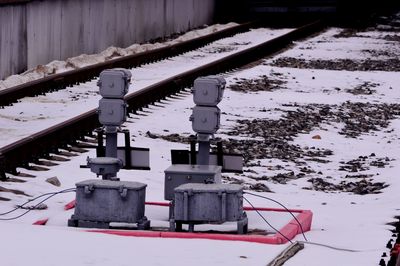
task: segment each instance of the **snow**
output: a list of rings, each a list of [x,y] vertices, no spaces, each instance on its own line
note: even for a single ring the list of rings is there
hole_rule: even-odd
[[[134,264],[149,265],[174,265],[181,266],[198,264],[199,265],[219,265],[227,262],[231,265],[264,265],[266,261],[263,255],[266,251],[265,245],[260,245],[248,243],[219,241],[195,240],[160,239],[123,237],[83,232],[69,228],[60,228],[49,226],[44,227],[24,225],[17,225],[10,223],[1,223],[2,240],[10,240],[2,245],[2,264],[10,266],[29,265],[29,264],[46,266],[61,265],[101,265],[126,266]],[[268,253],[278,255],[280,248],[276,246],[268,249]]]
[[[72,87],[37,97],[26,97],[9,107],[0,110],[0,147],[7,145],[19,139],[30,135],[46,128],[50,125],[54,125],[76,116],[86,111],[97,108],[100,97],[97,86],[97,79]],[[180,56],[154,63],[144,65],[138,68],[132,70],[133,81],[129,93],[140,90],[150,85],[172,77],[184,71],[191,70],[204,64],[209,63],[256,45],[266,40],[271,39],[290,30],[255,29],[249,32],[239,34],[234,37],[225,38],[203,47],[197,50],[186,53]],[[224,52],[220,50],[229,47],[234,47]],[[25,124],[21,127],[21,121]],[[248,42],[249,38],[252,42]]]
[[[284,184],[262,181],[275,193],[260,193],[280,202],[293,209],[309,209],[314,213],[312,228],[306,235],[310,241],[341,248],[352,249],[356,252],[334,250],[330,248],[309,244],[285,264],[289,266],[308,265],[364,265],[377,265],[383,252],[389,253],[385,246],[391,235],[389,223],[399,214],[397,201],[400,184],[396,178],[400,169],[400,120],[397,115],[387,127],[352,138],[339,134],[344,125],[340,122],[323,122],[309,133],[300,134],[290,143],[333,150],[326,163],[307,161],[308,166],[317,171],[323,172],[324,177],[331,176],[330,182],[339,183],[347,173],[338,170],[341,162],[376,153],[376,157],[387,157],[391,159],[388,166],[381,168],[371,167],[358,173],[371,174],[374,182],[384,182],[390,185],[379,194],[358,195],[348,192],[326,192],[304,189],[311,186],[307,179],[318,176],[315,172]],[[63,206],[74,198],[73,193],[58,195],[46,202],[48,209],[44,211],[34,211],[12,222],[1,222],[0,232],[3,244],[2,261],[5,265],[26,265],[30,263],[46,265],[130,265],[134,262],[147,265],[265,265],[288,245],[269,245],[224,241],[161,239],[122,237],[83,232],[79,229],[66,227],[66,221],[74,211],[64,211]],[[370,103],[399,103],[400,76],[398,72],[373,71],[369,72],[353,71],[311,70],[275,67],[267,64],[278,57],[292,57],[308,59],[331,59],[340,58],[363,59],[365,47],[376,50],[387,49],[396,54],[399,48],[381,40],[378,33],[369,32],[364,34],[371,37],[334,38],[339,29],[329,29],[324,33],[299,44],[293,49],[266,60],[265,64],[223,74],[229,86],[241,78],[249,79],[265,75],[286,81],[279,90],[245,93],[227,90],[219,107],[224,113],[221,118],[222,127],[215,136],[225,139],[234,137],[224,134],[235,125],[237,119],[280,119],[286,110],[295,110],[287,103],[308,104],[312,103],[338,105],[347,101]],[[187,145],[147,137],[146,132],[163,135],[176,133],[185,136],[192,134],[191,124],[188,119],[194,106],[190,92],[186,91],[177,98],[169,98],[155,106],[150,106],[127,120],[126,127],[130,130],[135,146],[151,148],[151,171],[121,170],[118,175],[123,180],[147,183],[146,201],[163,201],[164,170],[170,165],[170,149],[187,149]],[[1,146],[36,131],[96,106],[98,98],[95,92],[95,80],[66,91],[55,92],[40,98],[28,98],[13,106],[0,110]],[[148,65],[132,70],[133,80],[130,92],[135,91],[162,79],[230,53],[209,53],[231,44],[249,42],[254,45],[263,39],[273,37],[286,31],[259,29],[223,40],[176,58]],[[95,177],[88,169],[78,167],[85,163],[87,156],[94,157],[94,150],[63,162],[47,171],[39,172],[20,168],[19,171],[37,176],[33,178],[15,177],[26,180],[26,183],[3,182],[0,186],[22,190],[33,196],[73,187],[76,182]],[[271,176],[283,171],[300,172],[297,165],[277,159],[262,159],[259,167],[248,167],[244,170],[256,171],[252,175]],[[0,205],[0,213],[26,201],[28,197],[5,193],[0,195],[12,199]],[[378,84],[371,95],[353,95],[345,91],[368,82]],[[155,218],[159,224],[165,224],[166,213],[152,206],[147,213],[149,219]],[[248,199],[256,206],[279,207],[274,203],[248,195]],[[291,218],[271,215],[265,217],[278,227]],[[56,175],[63,185],[57,189],[43,180]],[[29,226],[36,220],[50,217],[48,226]],[[252,215],[251,219],[256,226],[271,231],[262,221]],[[246,171],[243,175],[228,174],[253,184]],[[78,92],[88,98],[79,97],[76,101],[67,99]],[[46,102],[48,112],[43,111],[37,101]],[[24,129],[14,119],[27,119]],[[284,170],[274,170],[277,164],[284,165]],[[236,51],[248,45],[234,45]],[[310,51],[305,52],[304,47],[313,47]],[[294,240],[304,240],[300,234]],[[25,256],[17,256],[16,245],[19,255],[22,251]],[[322,139],[312,139],[316,135],[320,135]],[[29,122],[33,117],[37,118],[35,122]]]
[[[8,88],[54,74],[62,73],[63,72],[76,69],[95,64],[100,63],[123,56],[132,55],[143,52],[176,44],[198,37],[200,37],[208,34],[226,29],[237,25],[237,23],[232,22],[225,24],[216,24],[200,29],[189,31],[174,39],[162,43],[156,42],[157,43],[134,44],[125,48],[111,46],[98,54],[89,54],[91,55],[84,54],[70,58],[64,61],[55,60],[45,65],[39,65],[32,69],[30,69],[21,74],[9,76],[4,80],[0,80],[0,90]]]
[[[397,42],[384,40],[383,37],[390,34],[390,32],[382,33],[378,33],[374,31],[365,31],[357,34],[357,35],[345,38],[341,37],[335,37],[343,30],[339,28],[330,28],[323,33],[319,35],[308,42],[297,42],[298,44],[297,49],[292,49],[274,58],[275,59],[282,57],[292,57],[309,60],[314,59],[363,59],[368,58],[377,59],[369,54],[367,50],[384,51],[390,51],[399,55],[400,48]],[[384,59],[389,58],[386,56],[378,56],[379,59]]]

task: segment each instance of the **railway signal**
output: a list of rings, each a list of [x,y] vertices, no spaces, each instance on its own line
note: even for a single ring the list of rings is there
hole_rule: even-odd
[[[128,181],[120,181],[117,177],[117,173],[123,165],[123,160],[118,158],[117,135],[118,129],[126,120],[126,104],[124,98],[128,91],[131,78],[130,71],[123,69],[110,69],[102,72],[98,83],[101,96],[104,97],[100,100],[98,112],[100,123],[105,127],[106,139],[105,157],[88,158],[88,165],[92,172],[102,176],[102,180],[88,180],[77,183],[76,198],[76,205],[74,214],[68,222],[68,226],[81,227],[87,227],[108,228],[112,222],[132,223],[136,223],[139,229],[148,229],[150,226],[150,221],[144,216],[145,206],[145,196],[146,184]]]
[[[243,187],[239,185],[225,184],[221,184],[221,175],[222,167],[217,165],[210,165],[210,140],[219,128],[221,111],[217,106],[222,99],[226,81],[221,77],[215,76],[199,77],[194,81],[193,98],[196,105],[190,118],[192,122],[192,128],[197,134],[197,140],[199,147],[197,164],[174,164],[165,170],[165,176],[164,199],[171,200],[170,209],[170,231],[180,231],[184,223],[189,225],[189,231],[194,231],[194,224],[211,223],[237,222],[238,233],[242,234],[247,232],[247,226],[248,222],[246,214],[243,210]]]

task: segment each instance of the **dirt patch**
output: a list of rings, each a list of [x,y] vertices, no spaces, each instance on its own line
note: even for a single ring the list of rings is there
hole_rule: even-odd
[[[215,54],[229,52],[237,50],[237,47],[231,46],[221,46],[219,47],[215,47],[205,48],[201,50],[202,52],[211,54]]]
[[[359,156],[358,158],[345,162],[340,162],[339,171],[344,171],[353,173],[358,172],[369,170],[372,167],[380,168],[384,168],[390,164],[391,163],[389,162],[394,160],[387,157],[385,157],[377,158],[373,152],[370,156]],[[349,177],[358,177],[353,175]]]
[[[363,134],[367,134],[387,127],[392,119],[400,116],[400,104],[379,104],[346,102],[340,105],[312,104],[306,105],[286,104],[287,109],[278,109],[284,114],[278,119],[238,119],[232,128],[222,133],[228,136],[228,139],[216,139],[223,142],[224,153],[241,153],[244,158],[244,167],[268,167],[260,162],[264,159],[278,159],[284,162],[293,162],[297,169],[290,171],[285,171],[285,166],[278,165],[272,166],[271,171],[279,170],[284,172],[269,176],[265,175],[257,176],[257,172],[250,169],[247,174],[242,176],[246,181],[232,177],[224,179],[226,182],[244,185],[248,189],[259,191],[269,191],[268,187],[264,186],[266,182],[284,184],[297,179],[314,177],[309,179],[312,185],[309,189],[329,191],[349,192],[357,194],[366,194],[377,193],[388,185],[384,183],[374,183],[369,174],[359,173],[374,167],[381,168],[386,166],[390,163],[390,159],[385,157],[378,157],[374,154],[367,156],[361,156],[353,160],[341,162],[339,170],[357,174],[349,174],[342,177],[343,181],[338,184],[331,183],[319,177],[315,179],[315,175],[322,175],[322,172],[317,172],[309,166],[308,162],[326,163],[330,162],[329,157],[333,154],[332,150],[307,146],[303,146],[293,143],[294,139],[300,134],[307,134],[324,124],[344,124],[338,133],[350,138],[356,138]],[[168,141],[183,143],[189,143],[192,136],[182,136],[178,134],[160,135],[151,133],[147,136],[154,138],[161,138]],[[256,181],[255,185],[252,181]]]
[[[314,69],[335,70],[358,71],[376,71],[399,72],[400,70],[400,60],[396,58],[391,58],[383,60],[374,60],[370,59],[360,60],[340,59],[336,60],[310,60],[300,59],[288,57],[282,57],[275,60],[271,63],[265,63],[272,66],[280,67],[284,67],[304,69]]]
[[[283,184],[287,184],[289,181],[298,179],[303,177],[306,175],[303,173],[296,174],[292,171],[291,171],[284,173],[280,173],[276,175],[272,176],[245,176],[247,177],[254,180],[260,181],[260,180],[274,183]]]
[[[396,42],[400,42],[400,35],[385,35],[383,38],[384,40]]]
[[[327,181],[321,178],[312,178],[307,181],[312,183],[312,187],[306,187],[303,189],[312,189],[317,191],[330,192],[348,192],[361,195],[372,194],[376,194],[381,193],[381,190],[389,186],[383,182],[372,182],[365,179],[358,181],[353,182],[351,181],[342,181],[338,184],[334,184]]]
[[[228,88],[234,91],[238,91],[248,93],[248,92],[267,91],[271,91],[283,88],[282,85],[287,82],[285,82],[281,80],[273,79],[270,78],[265,75],[262,76],[256,79],[244,79],[236,80],[235,84],[228,86]]]
[[[380,85],[376,83],[366,82],[364,82],[364,83],[351,89],[346,89],[346,92],[355,95],[370,95],[376,93],[376,90],[372,89],[378,86]]]
[[[359,37],[365,37],[363,36],[356,35],[361,31],[360,29],[352,28],[346,28],[344,29],[343,29],[338,33],[332,36],[335,38],[342,38]]]
[[[333,121],[341,122],[345,124],[344,128],[338,133],[349,137],[355,138],[364,133],[367,133],[371,131],[377,131],[388,126],[391,120],[397,118],[400,114],[400,104],[387,104],[385,103],[381,104],[361,103],[357,103],[347,102],[339,106],[337,111],[333,115]]]

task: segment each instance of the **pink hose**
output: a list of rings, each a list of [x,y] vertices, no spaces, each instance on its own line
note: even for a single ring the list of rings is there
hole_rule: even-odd
[[[290,222],[280,229],[279,233],[270,236],[258,235],[247,235],[227,234],[205,233],[175,232],[147,231],[143,231],[137,230],[133,231],[129,230],[102,230],[104,229],[86,230],[89,232],[93,232],[117,235],[120,236],[143,237],[164,238],[198,239],[222,240],[229,241],[241,241],[266,244],[283,244],[289,242],[283,235],[291,240],[298,234],[302,233],[300,226],[294,218]],[[313,216],[312,212],[308,210],[299,210],[291,209],[290,211],[297,214],[297,219],[301,225],[302,228],[305,232],[310,230]],[[284,209],[256,207],[244,207],[245,211],[261,211],[288,212]],[[153,206],[170,207],[170,202],[146,202],[146,205]],[[74,200],[65,205],[64,209],[69,210],[75,208],[76,201]],[[46,225],[48,219],[43,219],[35,222],[34,225]]]
[[[144,237],[170,238],[193,239],[225,240],[226,241],[241,241],[266,244],[283,244],[289,242],[283,235],[292,240],[294,237],[302,232],[298,223],[293,219],[286,225],[279,230],[281,234],[277,233],[271,236],[257,235],[247,235],[227,234],[205,233],[175,232],[144,231],[112,230],[113,229],[99,230],[86,230],[89,232],[93,232],[117,235],[121,236]],[[312,212],[308,210],[289,210],[294,213],[298,213],[297,217],[296,217],[305,232],[310,230],[312,221]],[[244,210],[249,211],[264,211],[287,212],[286,210],[273,208],[260,208],[244,207]],[[146,205],[169,207],[169,202],[146,202]]]

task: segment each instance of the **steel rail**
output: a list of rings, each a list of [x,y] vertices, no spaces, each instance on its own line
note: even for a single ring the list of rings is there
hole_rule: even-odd
[[[124,98],[127,100],[129,112],[136,112],[142,108],[161,100],[170,95],[177,93],[186,87],[190,86],[197,77],[205,75],[214,74],[234,69],[286,48],[294,41],[306,37],[323,29],[324,25],[322,22],[318,21],[293,30],[288,33],[250,48],[183,73],[149,86],[139,91],[129,94]],[[50,152],[57,152],[57,149],[75,141],[88,135],[96,128],[100,126],[95,109],[93,109],[76,117],[6,146],[0,149],[0,179],[6,179],[6,172],[17,174],[16,167],[25,166],[30,162],[36,161],[40,158],[45,158]]]
[[[255,26],[257,22],[247,22],[203,36],[175,44],[128,56],[124,56],[97,64],[92,65],[77,69],[55,74],[19,85],[2,90],[0,90],[0,107],[9,105],[24,97],[31,96],[35,96],[49,92],[64,89],[69,86],[88,81],[98,76],[100,72],[106,69],[121,67],[122,68],[131,68],[139,66],[143,64],[160,60],[178,55],[188,51],[196,49],[219,39],[231,36],[235,34],[249,30],[251,26]]]

